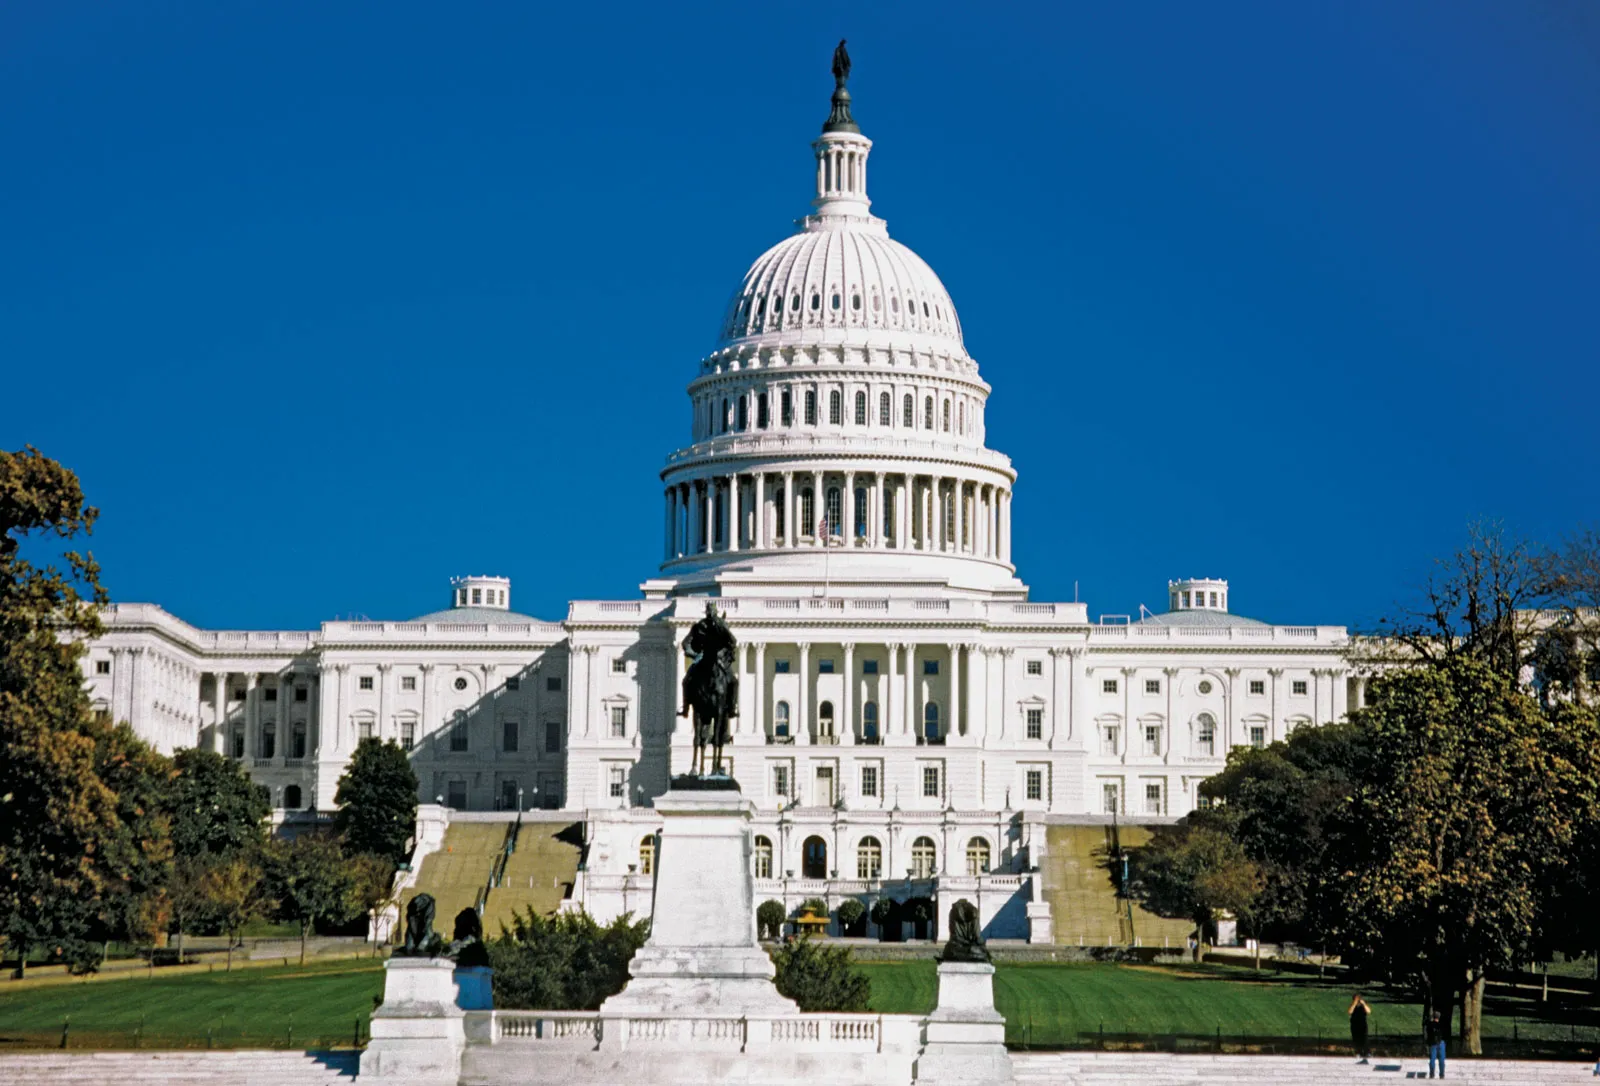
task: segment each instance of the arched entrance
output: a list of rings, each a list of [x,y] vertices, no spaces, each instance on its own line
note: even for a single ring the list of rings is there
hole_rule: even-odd
[[[803,846],[802,863],[802,877],[808,879],[827,879],[827,844],[820,836],[811,836],[806,839]]]

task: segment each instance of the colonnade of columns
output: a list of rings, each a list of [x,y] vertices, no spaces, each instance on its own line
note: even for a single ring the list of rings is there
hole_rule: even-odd
[[[993,483],[936,474],[808,470],[732,473],[702,477],[668,485],[664,495],[664,556],[667,561],[698,554],[838,545],[879,550],[907,550],[959,555],[1010,562],[1010,490]]]
[[[213,677],[210,747],[214,752],[251,760],[270,758],[278,762],[312,757],[317,714],[316,673],[292,670],[269,676],[270,682],[263,686],[260,673],[219,671],[201,673]],[[244,695],[236,715],[229,712],[237,686],[232,677],[243,674]],[[309,687],[304,703],[295,702],[294,691],[300,684]],[[270,709],[266,700],[267,689],[276,691]],[[266,737],[269,724],[271,729],[270,755]],[[304,710],[297,713],[292,707],[301,704]]]

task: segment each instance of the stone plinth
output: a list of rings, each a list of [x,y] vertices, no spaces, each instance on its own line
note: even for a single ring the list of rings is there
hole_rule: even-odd
[[[916,1063],[915,1082],[920,1086],[1008,1086],[1015,1081],[1010,1055],[1005,1048],[1005,1018],[994,1009],[992,964],[949,962],[938,965],[939,991],[937,1009],[926,1019],[924,1048]]]
[[[370,1020],[370,1041],[360,1060],[360,1078],[416,1086],[455,1086],[459,1079],[461,1054],[465,1043],[464,1010],[459,1006],[455,964],[447,958],[395,957],[386,962],[384,1000]]]
[[[753,845],[751,821],[755,805],[734,788],[722,790],[670,790],[653,803],[664,823],[655,861],[654,903],[649,940],[629,964],[630,981],[625,990],[605,1002],[599,1010],[603,1018],[644,1014],[750,1016],[779,1016],[798,1012],[794,1002],[779,995],[772,982],[776,970],[757,939],[751,870]],[[614,1031],[606,1031],[607,1044]]]

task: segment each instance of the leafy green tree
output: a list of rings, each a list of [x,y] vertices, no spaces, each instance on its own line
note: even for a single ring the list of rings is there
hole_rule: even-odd
[[[769,900],[762,903],[757,910],[758,929],[762,937],[775,940],[781,937],[782,929],[787,917],[786,911],[782,903],[775,900]]]
[[[409,841],[413,833],[418,805],[418,780],[406,754],[395,742],[366,739],[360,742],[350,764],[340,779],[335,797],[338,808],[335,817],[335,830],[343,837],[346,849],[352,853],[366,853],[383,857],[393,864],[404,863],[409,853]]]
[[[126,723],[103,729],[97,737],[96,766],[98,776],[115,796],[117,820],[101,862],[105,875],[102,890],[101,915],[102,934],[106,937],[153,945],[166,928],[170,912],[169,887],[172,869],[170,798],[174,774],[172,763],[137,737]]]
[[[1216,920],[1225,911],[1247,918],[1264,882],[1260,868],[1250,859],[1242,845],[1225,833],[1204,826],[1181,825],[1157,828],[1148,844],[1130,852],[1130,894],[1152,912],[1162,916],[1187,918],[1194,922],[1200,943],[1214,940]]]
[[[215,752],[198,749],[180,749],[172,761],[176,772],[170,791],[173,853],[179,858],[200,860],[223,859],[252,854],[267,842],[270,805],[267,789],[253,782],[242,763]]]
[[[230,973],[233,951],[238,944],[240,930],[251,921],[268,913],[275,904],[269,895],[261,866],[254,857],[239,855],[229,860],[214,862],[201,877],[200,886],[207,908],[228,935],[227,968]]]
[[[264,870],[268,894],[276,904],[275,911],[279,919],[296,921],[300,932],[300,963],[304,965],[309,933],[317,923],[341,923],[356,915],[360,908],[356,876],[336,838],[316,833],[305,833],[288,842],[273,841],[266,850]]]
[[[802,1012],[861,1012],[867,1010],[871,994],[870,979],[855,969],[850,947],[828,946],[814,940],[800,939],[777,950],[773,955],[776,971],[775,984],[782,995],[795,1000]]]
[[[849,898],[842,902],[836,911],[836,915],[843,932],[848,933],[860,925],[866,914],[866,908],[860,900],[853,898]]]
[[[98,512],[87,505],[75,474],[31,447],[16,453],[0,452],[0,932],[23,968],[30,951],[43,945],[75,959],[94,936],[109,875],[103,864],[118,828],[117,797],[97,773],[97,752],[107,726],[93,719],[79,664],[87,641],[103,632],[96,608],[107,600],[92,556],[71,550],[60,555],[67,569],[35,566],[19,554],[23,538],[52,536],[65,541],[90,532]]]
[[[880,936],[886,938],[891,935],[898,937],[901,912],[899,905],[892,897],[882,897],[874,902],[869,912],[869,920],[880,929]]]
[[[177,936],[176,945],[179,964],[183,961],[186,934],[211,915],[212,904],[207,894],[205,881],[210,867],[204,860],[185,858],[174,860],[166,886],[167,915],[172,931]]]
[[[625,914],[603,927],[583,912],[560,913],[550,918],[538,915],[530,908],[488,945],[496,1006],[511,1009],[594,1010],[607,998],[621,991],[628,981],[628,964],[648,937],[650,923]]]

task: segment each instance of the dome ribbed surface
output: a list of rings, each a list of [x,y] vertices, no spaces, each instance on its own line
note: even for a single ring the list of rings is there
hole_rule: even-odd
[[[915,252],[888,237],[880,220],[810,220],[807,229],[773,246],[753,263],[731,302],[718,344],[719,348],[754,339],[786,341],[801,333],[828,341],[867,342],[966,356],[959,321],[948,293],[934,271]]]

